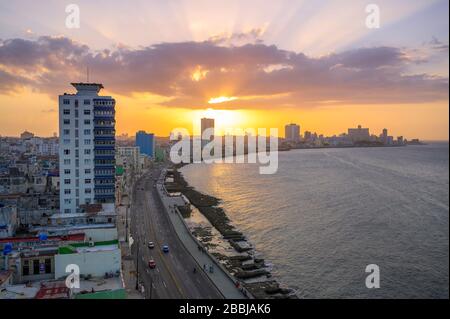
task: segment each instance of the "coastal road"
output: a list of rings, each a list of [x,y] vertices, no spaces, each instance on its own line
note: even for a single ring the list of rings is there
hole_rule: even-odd
[[[131,231],[134,242],[132,246],[132,252],[135,259],[138,263],[139,280],[144,284],[146,298],[179,299],[219,299],[224,298],[185,248],[179,239],[162,205],[155,186],[157,179],[161,172],[161,167],[157,167],[140,178],[135,184],[133,190],[131,210]],[[150,269],[147,262],[151,259],[156,261],[156,269]],[[170,253],[162,253],[162,245],[169,245]],[[155,249],[148,249],[149,240],[155,243]]]

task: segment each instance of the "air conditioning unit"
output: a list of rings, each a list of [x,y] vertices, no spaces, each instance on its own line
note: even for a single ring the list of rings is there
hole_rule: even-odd
[[[89,247],[94,247],[95,245],[93,241],[89,241]]]

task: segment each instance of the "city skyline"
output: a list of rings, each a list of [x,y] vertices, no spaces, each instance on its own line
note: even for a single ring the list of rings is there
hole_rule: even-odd
[[[105,94],[114,96],[117,101],[117,134],[132,134],[141,128],[166,137],[173,128],[192,127],[192,121],[204,117],[215,118],[218,133],[227,127],[277,127],[281,133],[286,123],[296,121],[309,130],[333,136],[360,122],[378,132],[388,126],[394,135],[429,140],[448,140],[448,1],[379,1],[381,24],[379,30],[365,27],[365,2],[356,0],[344,7],[337,0],[320,2],[282,1],[261,4],[256,1],[232,2],[223,7],[201,1],[123,5],[117,3],[110,5],[109,20],[98,23],[97,14],[104,4],[80,1],[80,29],[70,29],[65,26],[65,4],[55,3],[51,6],[24,1],[1,4],[0,17],[0,104],[2,108],[0,135],[17,135],[25,129],[42,136],[50,136],[57,131],[57,93],[66,90],[65,83],[73,81],[86,82],[86,68],[89,68],[90,79],[105,84]],[[15,121],[18,109],[22,110],[20,127]],[[133,22],[123,20],[125,16],[134,16]],[[169,19],[175,21],[169,29],[166,24]],[[260,11],[250,10],[257,5]]]
[[[169,316],[278,316],[280,308],[273,300],[368,299],[448,299],[449,293],[449,0],[272,0],[231,0],[219,3],[209,0],[132,1],[104,0],[69,3],[53,0],[0,2],[0,300],[109,299],[173,300],[170,307],[157,302]]]

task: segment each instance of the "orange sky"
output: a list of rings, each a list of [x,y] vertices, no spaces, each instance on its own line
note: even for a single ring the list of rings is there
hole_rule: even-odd
[[[387,128],[390,135],[429,140],[449,140],[448,71],[449,61],[448,0],[377,0],[382,15],[380,28],[372,29],[365,26],[367,0],[347,0],[344,6],[340,0],[317,1],[289,0],[265,1],[254,0],[204,1],[108,1],[108,19],[97,19],[105,12],[103,3],[80,0],[81,28],[69,29],[65,24],[65,2],[43,1],[5,1],[0,12],[0,135],[17,136],[26,129],[40,136],[49,136],[58,131],[57,95],[74,91],[69,82],[85,81],[86,65],[91,69],[91,81],[103,83],[106,89],[100,94],[113,96],[117,101],[117,134],[127,133],[132,136],[138,129],[153,132],[159,136],[168,136],[173,128],[192,128],[193,120],[206,116],[215,118],[219,135],[226,127],[253,128],[278,128],[280,135],[284,136],[284,125],[293,122],[301,125],[301,134],[306,130],[329,136],[346,132],[347,128],[359,125],[370,128],[370,133],[378,135],[383,128]]]
[[[170,131],[175,128],[188,128],[191,132],[193,120],[206,116],[215,118],[219,133],[223,133],[224,129],[229,127],[248,128],[265,128],[278,127],[280,136],[284,136],[284,125],[291,122],[300,124],[302,133],[306,130],[328,135],[339,134],[346,131],[347,127],[355,127],[359,124],[370,128],[370,132],[378,135],[384,127],[389,128],[389,133],[395,136],[402,135],[409,139],[414,138],[429,140],[448,140],[449,125],[448,120],[449,112],[448,101],[420,104],[328,106],[300,109],[226,110],[226,103],[212,105],[215,109],[187,109],[162,106],[158,105],[165,98],[147,94],[140,94],[133,97],[122,96],[105,91],[103,95],[113,95],[117,102],[116,110],[117,134],[127,133],[132,136],[138,130],[144,130],[155,133],[159,136],[168,136]],[[40,136],[51,136],[54,132],[58,132],[57,100],[46,95],[27,90],[23,92],[10,95],[0,95],[0,103],[2,110],[2,115],[0,119],[0,134],[5,135],[16,136],[26,129]]]

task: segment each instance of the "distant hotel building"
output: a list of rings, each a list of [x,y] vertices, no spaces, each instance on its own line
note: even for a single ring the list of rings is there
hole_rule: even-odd
[[[369,141],[370,139],[369,129],[367,128],[362,128],[359,124],[357,128],[349,128],[348,131],[348,136],[352,142],[358,142],[365,141]]]
[[[115,203],[115,100],[109,96],[98,96],[99,91],[103,88],[103,84],[89,83],[71,83],[77,90],[76,94],[65,94],[59,96],[59,125],[60,145],[59,149],[60,181],[60,205],[62,213],[76,213],[80,211],[80,205],[96,203]]]
[[[202,148],[207,144],[212,141],[214,140],[214,136],[215,120],[213,119],[206,118],[202,118],[201,121],[201,142]],[[203,137],[203,133],[208,129],[209,129],[211,128],[213,129],[213,133],[209,139],[204,140]]]
[[[34,137],[34,134],[30,132],[26,131],[25,130],[22,134],[21,132],[20,138],[24,140],[25,139],[30,139]]]
[[[140,148],[139,149],[141,154],[144,154],[152,158],[154,158],[155,154],[155,138],[153,133],[147,133],[144,131],[140,131],[136,133],[135,141],[135,145]]]
[[[289,141],[296,142],[298,142],[300,139],[300,126],[296,124],[289,124],[285,126],[285,139]]]

